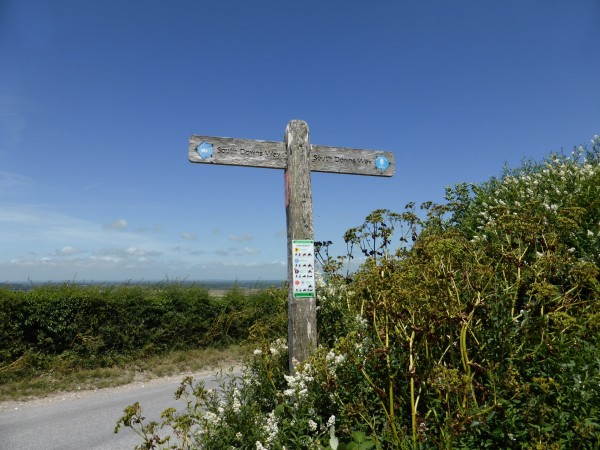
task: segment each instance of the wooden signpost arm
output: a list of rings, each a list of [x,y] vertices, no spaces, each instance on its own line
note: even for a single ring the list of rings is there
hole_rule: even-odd
[[[316,301],[314,296],[298,298],[294,296],[293,276],[294,264],[294,253],[293,242],[299,240],[313,240],[314,231],[313,224],[312,194],[310,168],[310,151],[309,130],[307,124],[302,121],[295,120],[290,122],[286,129],[284,138],[287,154],[287,166],[284,174],[285,180],[285,196],[288,248],[288,281],[289,285],[288,296],[288,339],[290,372],[294,372],[294,361],[304,361],[316,347],[317,343],[316,310]]]

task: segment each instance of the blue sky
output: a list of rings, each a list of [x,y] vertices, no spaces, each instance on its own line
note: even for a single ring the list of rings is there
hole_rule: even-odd
[[[504,163],[515,167],[525,158],[540,159],[551,152],[587,143],[600,129],[600,4],[597,0],[409,1],[246,1],[0,0],[0,281],[208,280],[265,280],[286,278],[286,248],[283,174],[281,170],[189,164],[186,156],[190,134],[281,141],[288,121],[301,118],[309,124],[312,144],[388,150],[396,154],[396,176],[389,178],[316,173],[312,175],[315,239],[336,241],[334,252],[343,252],[342,234],[377,207],[400,211],[408,201],[442,200],[445,187],[460,182],[480,182],[500,173]]]

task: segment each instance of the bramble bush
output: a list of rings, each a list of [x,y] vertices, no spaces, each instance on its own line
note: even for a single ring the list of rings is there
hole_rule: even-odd
[[[256,349],[239,378],[232,376],[223,381],[221,395],[186,380],[178,394],[188,396],[188,410],[166,412],[162,425],[170,429],[178,442],[151,440],[162,424],[145,424],[139,403],[127,409],[118,426],[132,427],[144,436],[144,448],[260,449],[519,448],[550,449],[591,449],[600,447],[600,138],[595,137],[590,149],[579,147],[570,156],[553,154],[540,163],[528,162],[480,185],[461,184],[447,190],[445,204],[423,203],[421,218],[412,203],[400,214],[384,210],[373,211],[363,225],[352,229],[344,236],[349,249],[358,249],[367,258],[351,279],[342,274],[345,258],[321,258],[325,270],[317,291],[320,346],[309,359],[296,365],[294,374],[288,374],[284,341]],[[319,250],[328,250],[325,241]]]

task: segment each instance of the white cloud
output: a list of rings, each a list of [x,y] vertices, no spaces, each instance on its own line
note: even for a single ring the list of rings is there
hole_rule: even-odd
[[[104,225],[103,228],[106,229],[110,229],[115,230],[122,231],[126,229],[128,225],[128,222],[124,219],[119,219],[109,224]]]
[[[75,247],[69,246],[64,246],[64,247],[51,253],[50,256],[70,256],[78,254],[83,252],[81,250]]]
[[[257,255],[261,253],[260,249],[249,247],[245,247],[242,249],[230,248],[224,249],[218,249],[213,251],[213,254],[220,256],[226,256],[241,257],[249,255]],[[191,253],[194,254],[194,252]]]
[[[129,247],[126,251],[127,255],[138,256],[159,256],[163,253],[159,251],[146,250],[139,248],[133,247]]]
[[[126,248],[105,248],[94,251],[94,255],[102,257],[118,258],[123,259],[131,257],[161,256],[164,252],[151,250],[146,250],[141,248],[133,247]]]
[[[193,234],[188,232],[182,232],[181,235],[182,238],[186,240],[189,240],[194,241],[198,238]]]
[[[253,238],[254,237],[250,234],[245,233],[247,234],[237,235],[229,235],[228,239],[231,241],[242,242],[251,241]]]

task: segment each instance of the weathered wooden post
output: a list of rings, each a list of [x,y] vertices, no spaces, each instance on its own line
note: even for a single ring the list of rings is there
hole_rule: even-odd
[[[189,142],[188,155],[190,162],[223,165],[233,165],[280,169],[284,169],[288,248],[288,281],[289,285],[288,302],[288,339],[290,372],[294,372],[294,363],[303,361],[317,345],[315,282],[314,275],[315,265],[314,252],[311,171],[392,177],[395,171],[394,155],[390,152],[310,145],[308,125],[304,122],[295,120],[289,123],[285,131],[284,142],[264,141],[192,135]]]
[[[286,146],[287,164],[284,175],[285,179],[285,197],[288,249],[288,345],[290,357],[290,369],[293,373],[294,360],[303,361],[317,345],[316,304],[314,276],[314,248],[312,244],[314,235],[311,180],[310,173],[310,153],[309,130],[307,124],[301,121],[291,121],[286,128],[284,140]],[[295,260],[308,262],[302,264],[312,264],[313,268],[310,272]],[[296,273],[308,276],[308,280],[296,277]],[[302,289],[297,289],[294,283],[307,286]],[[295,251],[304,248],[308,251]]]

